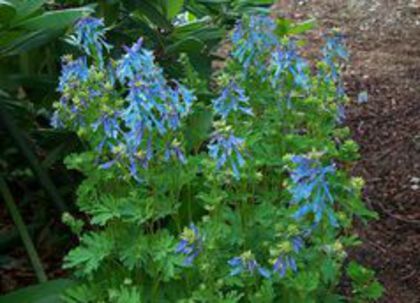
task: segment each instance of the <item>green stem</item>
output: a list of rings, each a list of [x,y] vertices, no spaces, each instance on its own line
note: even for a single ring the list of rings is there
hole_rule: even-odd
[[[47,281],[47,277],[45,273],[38,255],[36,251],[33,243],[31,239],[27,228],[26,227],[15,203],[8,187],[2,176],[0,174],[0,190],[7,207],[17,228],[21,238],[29,257],[37,277],[40,283],[43,283]]]
[[[6,109],[0,106],[0,120],[8,131],[8,132],[13,139],[23,155],[27,160],[32,170],[38,178],[39,181],[51,198],[60,212],[64,212],[68,210],[62,198],[46,170],[45,171],[30,147],[29,143],[23,135],[13,119]]]

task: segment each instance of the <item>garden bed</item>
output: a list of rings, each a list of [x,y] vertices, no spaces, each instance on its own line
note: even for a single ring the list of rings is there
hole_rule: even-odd
[[[364,199],[369,206],[380,214],[380,219],[367,225],[359,224],[358,232],[364,244],[350,253],[360,262],[375,269],[380,280],[384,285],[386,293],[381,302],[412,303],[420,301],[420,259],[418,255],[420,248],[420,185],[418,180],[420,173],[420,147],[419,143],[420,125],[420,7],[417,1],[300,1],[300,6],[283,1],[278,5],[278,11],[294,18],[303,19],[310,15],[316,17],[321,28],[326,27],[337,26],[346,34],[351,56],[351,60],[345,76],[347,92],[354,101],[360,92],[368,91],[368,102],[361,104],[354,102],[347,112],[347,124],[352,130],[353,137],[360,145],[361,158],[354,170],[354,174],[361,176],[366,180]]]

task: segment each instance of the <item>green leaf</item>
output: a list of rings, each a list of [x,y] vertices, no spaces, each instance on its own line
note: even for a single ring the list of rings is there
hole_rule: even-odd
[[[327,283],[333,283],[335,280],[336,282],[338,272],[337,267],[334,261],[330,258],[326,258],[323,262],[321,269],[323,280]]]
[[[277,20],[277,24],[276,33],[279,37],[282,37],[286,35],[296,35],[301,34],[314,28],[316,23],[315,24],[315,20],[311,19],[297,24],[292,21],[293,20],[285,19],[282,18]]]
[[[369,286],[365,288],[365,295],[368,299],[375,300],[379,299],[382,295],[384,291],[384,287],[377,281],[373,281]]]
[[[165,16],[153,5],[147,1],[139,1],[141,2],[136,2],[135,9],[136,9],[135,14],[136,16],[141,18],[145,18],[153,24],[163,29],[170,30],[172,27],[171,23],[167,20]]]
[[[314,19],[311,19],[306,21],[293,25],[290,29],[289,32],[289,34],[295,34],[293,35],[301,34],[314,28],[316,24]]]
[[[211,131],[212,123],[212,114],[208,109],[202,108],[203,109],[196,110],[189,118],[185,134],[188,144],[188,148],[197,150],[204,141],[208,136]]]
[[[42,5],[47,1],[43,0],[14,0],[13,2],[16,8],[17,14],[17,15],[14,20],[20,20],[30,15],[35,12],[42,7]]]
[[[72,250],[65,258],[64,268],[72,268],[77,267],[86,274],[90,274],[98,268],[104,259],[110,255],[114,246],[112,239],[105,233],[90,233],[84,235],[81,240],[81,245]]]
[[[17,38],[12,40],[8,45],[4,45],[0,51],[0,57],[5,56],[10,56],[19,54],[38,47],[50,41],[59,35],[60,31],[44,30],[40,30],[38,31],[30,32],[17,37]]]
[[[166,14],[168,19],[171,19],[178,15],[182,9],[184,4],[184,0],[166,0]]]
[[[175,44],[170,45],[166,48],[166,52],[169,54],[185,52],[186,53],[192,52],[195,53],[199,53],[204,47],[205,46],[203,42],[198,39],[194,38],[188,38],[177,41]]]
[[[15,27],[18,27],[30,30],[63,29],[71,25],[78,19],[89,14],[92,10],[88,8],[76,8],[78,9],[56,10],[58,11],[47,12],[39,16],[34,17],[15,25]]]
[[[0,303],[57,303],[61,302],[60,297],[62,292],[70,287],[74,286],[76,284],[74,281],[66,279],[60,279],[56,280],[53,280],[39,285],[27,287],[6,295],[0,297]]]
[[[13,5],[13,4],[8,1],[4,0],[0,0],[0,24],[8,23],[16,14],[16,9]]]

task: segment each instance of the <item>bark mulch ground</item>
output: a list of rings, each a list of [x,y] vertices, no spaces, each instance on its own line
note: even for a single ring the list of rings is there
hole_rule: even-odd
[[[381,302],[392,303],[420,303],[420,1],[412,0],[358,0],[334,0],[288,1],[282,0],[278,5],[276,10],[279,14],[296,19],[316,18],[320,30],[337,27],[346,35],[351,57],[345,77],[347,92],[354,101],[362,90],[368,92],[368,102],[361,104],[354,102],[347,110],[347,125],[352,129],[353,137],[360,144],[361,159],[354,169],[354,174],[361,176],[366,180],[364,199],[370,208],[378,212],[380,219],[367,225],[358,225],[357,230],[364,244],[350,254],[361,263],[376,270],[378,277],[387,291]]]

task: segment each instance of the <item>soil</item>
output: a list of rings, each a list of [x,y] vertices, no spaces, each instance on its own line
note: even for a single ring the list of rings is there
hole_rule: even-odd
[[[336,27],[345,35],[351,56],[345,75],[347,93],[353,101],[347,109],[347,125],[351,128],[354,140],[360,144],[361,159],[355,167],[353,173],[365,179],[364,199],[368,206],[379,214],[380,219],[367,225],[358,224],[357,231],[364,244],[350,253],[350,257],[356,259],[361,263],[376,270],[378,279],[382,282],[386,290],[385,296],[380,301],[385,303],[420,303],[420,1],[398,0],[355,1],[349,0],[314,0],[312,1],[279,1],[275,12],[285,17],[302,20],[312,17],[316,19],[318,24],[314,37],[320,37],[320,33]],[[360,92],[368,92],[368,102],[360,104],[356,101]]]

